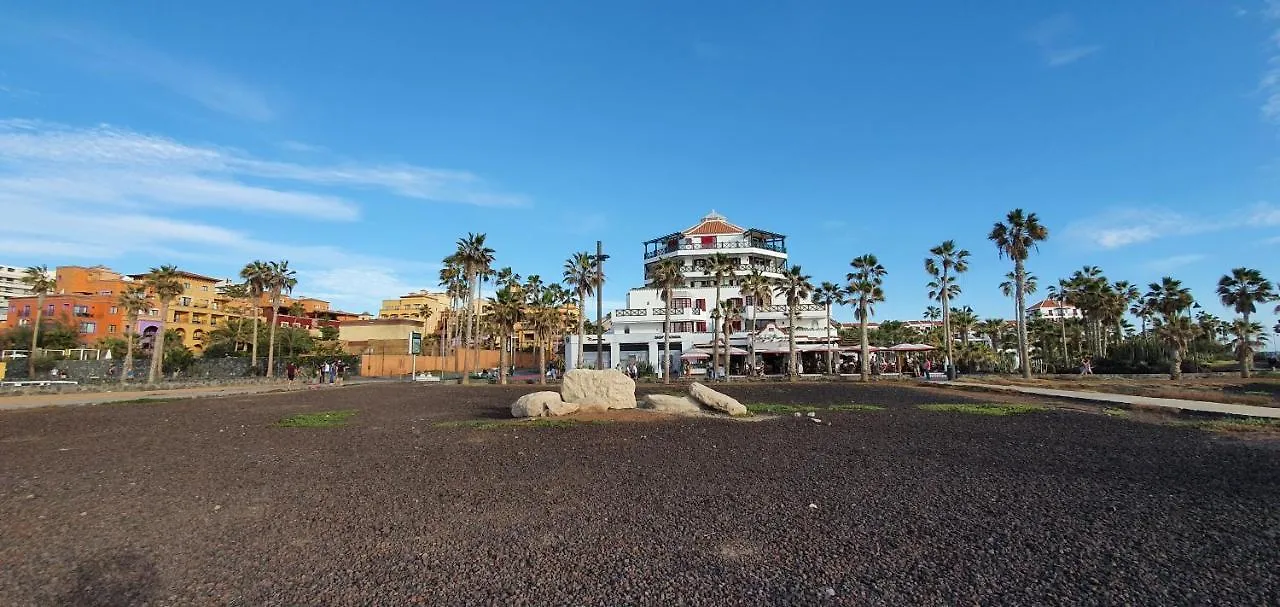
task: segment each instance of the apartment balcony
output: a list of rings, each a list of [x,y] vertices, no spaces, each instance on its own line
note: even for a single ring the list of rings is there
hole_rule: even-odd
[[[765,242],[739,241],[729,241],[706,244],[698,243],[686,243],[672,246],[662,247],[646,253],[644,259],[649,259],[681,251],[687,251],[739,249],[762,249],[785,254],[787,251],[785,245]]]
[[[776,313],[787,314],[790,308],[786,305],[769,305],[767,306],[761,306],[757,308],[756,313],[761,314]],[[825,312],[827,308],[823,305],[817,304],[800,304],[795,307],[797,312]]]

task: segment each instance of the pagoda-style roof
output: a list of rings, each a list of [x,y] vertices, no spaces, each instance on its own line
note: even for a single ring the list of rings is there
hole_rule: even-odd
[[[701,219],[699,223],[681,232],[687,236],[725,235],[741,234],[747,231],[742,228],[728,222],[724,216],[713,211]]]

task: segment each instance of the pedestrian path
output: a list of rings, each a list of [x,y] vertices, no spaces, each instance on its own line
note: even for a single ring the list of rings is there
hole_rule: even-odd
[[[1100,392],[1066,390],[1020,386],[984,384],[969,382],[957,382],[943,381],[935,384],[963,387],[967,386],[993,390],[1080,400],[1111,402],[1128,405],[1148,406],[1169,409],[1244,416],[1280,419],[1280,408],[1177,399],[1160,398]]]

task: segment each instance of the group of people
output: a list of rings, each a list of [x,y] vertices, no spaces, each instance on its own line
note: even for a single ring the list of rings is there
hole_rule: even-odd
[[[322,384],[327,383],[341,385],[343,384],[348,367],[346,362],[341,360],[335,361],[325,361],[316,367],[316,384]],[[298,378],[299,368],[297,364],[291,361],[286,366],[285,370],[288,382],[292,383]]]

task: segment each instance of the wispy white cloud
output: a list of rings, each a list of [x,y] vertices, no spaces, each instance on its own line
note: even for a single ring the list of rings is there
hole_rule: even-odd
[[[1023,36],[1038,48],[1047,66],[1060,67],[1068,65],[1100,52],[1103,47],[1097,44],[1079,43],[1075,32],[1077,28],[1073,17],[1064,13],[1047,18],[1028,29]]]
[[[432,286],[408,281],[399,273],[386,267],[370,266],[345,266],[311,271],[304,271],[299,274],[300,282],[304,282],[309,286],[308,295],[344,305],[354,306],[349,311],[370,311],[376,313],[377,307],[377,299],[390,299],[400,295]]]
[[[9,24],[20,32],[10,37],[10,43],[17,43],[66,61],[75,67],[110,76],[118,76],[146,83],[190,99],[212,110],[252,121],[263,122],[273,120],[279,113],[275,103],[261,89],[243,81],[239,78],[197,61],[182,59],[152,48],[128,36],[98,28],[79,25],[22,22]]]
[[[1160,207],[1125,208],[1115,209],[1094,217],[1078,220],[1068,225],[1064,232],[1068,238],[1102,249],[1115,249],[1169,237],[1186,236],[1249,227],[1263,227],[1280,225],[1280,207],[1264,202],[1249,207],[1206,216],[1193,216]]]
[[[1192,265],[1206,259],[1206,255],[1197,253],[1190,253],[1171,256],[1152,260],[1144,264],[1146,268],[1152,271],[1166,273],[1181,269],[1187,266]]]
[[[338,188],[381,191],[407,198],[488,206],[520,206],[527,202],[523,196],[491,191],[482,179],[468,172],[402,164],[370,165],[356,163],[310,164],[265,160],[232,148],[187,144],[168,138],[104,125],[88,128],[76,128],[30,120],[0,120],[0,197],[40,203],[65,203],[132,208],[162,203],[180,207],[206,207],[256,213],[293,212],[312,219],[353,220],[359,216],[358,205],[341,194],[316,192]]]
[[[296,152],[315,153],[329,151],[325,147],[292,140],[286,140],[277,144],[283,149]]]

